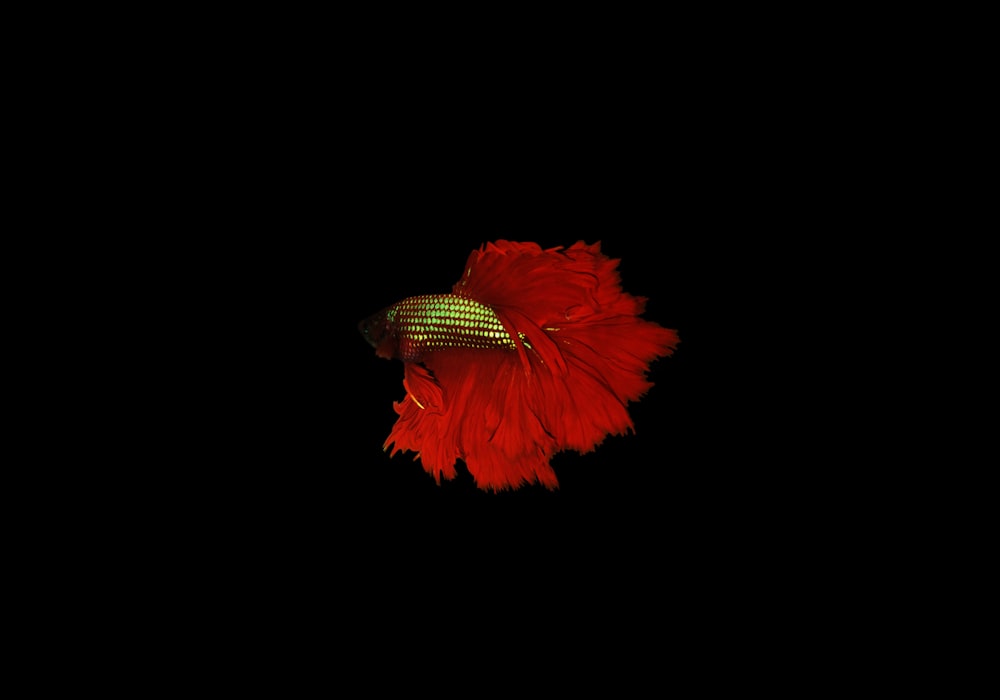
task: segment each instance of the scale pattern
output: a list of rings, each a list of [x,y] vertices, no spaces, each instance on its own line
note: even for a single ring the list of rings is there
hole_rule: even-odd
[[[436,294],[409,297],[390,307],[385,314],[389,324],[397,330],[399,343],[399,357],[404,361],[418,361],[427,352],[452,348],[497,349],[516,350],[516,345],[491,307],[468,298],[452,294]]]

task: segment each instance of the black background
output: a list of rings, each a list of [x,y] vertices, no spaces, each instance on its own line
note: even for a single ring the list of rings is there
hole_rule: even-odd
[[[301,88],[252,112],[202,110],[141,155],[163,166],[158,179],[134,182],[124,191],[145,235],[115,250],[135,280],[124,317],[137,326],[118,355],[132,370],[118,433],[131,449],[125,468],[108,474],[116,493],[128,489],[115,520],[137,534],[136,550],[182,561],[181,569],[238,589],[241,580],[301,591],[314,605],[343,588],[329,603],[339,611],[352,594],[378,590],[389,607],[424,600],[454,608],[543,610],[555,603],[579,611],[581,593],[626,608],[615,619],[668,603],[659,592],[673,586],[681,597],[725,590],[738,570],[755,566],[790,520],[775,516],[776,486],[783,477],[744,426],[758,417],[766,400],[741,392],[742,357],[764,341],[769,309],[746,303],[762,279],[755,261],[772,245],[776,221],[770,155],[746,118],[734,119],[737,95],[709,100],[702,85],[667,85],[685,97],[662,102],[642,86],[611,85],[612,95],[565,102],[543,92],[510,106],[488,94],[476,102],[386,91],[368,102],[356,88],[347,100]],[[390,459],[381,449],[396,417],[391,404],[403,396],[401,363],[379,359],[356,330],[359,320],[408,295],[449,291],[471,250],[500,237],[550,246],[601,241],[605,253],[619,260],[624,289],[649,299],[645,317],[679,332],[677,353],[651,365],[651,392],[631,408],[636,433],[610,437],[591,454],[561,453],[552,459],[561,487],[554,492],[535,485],[497,494],[477,490],[468,474],[439,486],[406,453]]]
[[[819,339],[799,337],[800,318],[816,312],[810,303],[773,304],[802,294],[796,277],[808,276],[861,220],[837,220],[864,166],[850,149],[852,124],[869,119],[827,90],[825,68],[733,20],[727,34],[714,18],[686,41],[688,26],[671,18],[640,28],[631,19],[616,38],[558,23],[551,31],[579,42],[510,70],[521,51],[513,33],[478,63],[413,31],[414,51],[392,53],[383,41],[343,42],[322,22],[315,37],[220,30],[247,43],[184,62],[185,45],[174,42],[101,94],[88,73],[59,109],[57,127],[55,176],[80,195],[45,203],[71,221],[39,237],[46,256],[62,256],[82,277],[87,297],[64,299],[75,320],[55,350],[83,390],[48,397],[80,426],[40,442],[65,447],[69,456],[40,475],[64,488],[65,512],[41,557],[60,562],[57,597],[65,598],[64,580],[79,584],[80,608],[104,612],[91,598],[110,601],[141,631],[178,630],[179,645],[213,662],[221,651],[288,649],[295,662],[325,668],[330,659],[371,661],[393,675],[393,654],[424,664],[488,669],[491,680],[515,665],[541,667],[572,647],[554,673],[586,681],[617,650],[629,662],[605,667],[615,683],[646,670],[656,683],[690,662],[699,683],[731,673],[726,653],[758,650],[779,609],[789,649],[815,629],[816,611],[845,612],[866,581],[837,566],[847,547],[834,539],[855,514],[839,494],[864,488],[828,440],[810,440],[808,404],[785,396],[775,367],[788,366],[804,395],[819,368],[800,359]],[[562,486],[493,494],[477,490],[467,474],[439,486],[406,454],[391,459],[381,450],[402,394],[402,364],[377,358],[355,329],[359,320],[406,295],[449,290],[471,250],[498,237],[550,246],[597,241],[620,262],[625,290],[649,298],[646,318],[679,331],[680,347],[651,366],[652,391],[631,408],[636,434],[609,438],[592,454],[562,453],[552,460]],[[481,639],[514,640],[508,655],[479,653]],[[823,320],[827,344],[846,347],[844,327]],[[131,64],[130,54],[110,53],[109,65]]]
[[[358,184],[321,196],[331,207],[296,231],[296,219],[275,221],[276,233],[261,236],[244,272],[238,274],[253,292],[234,290],[232,301],[249,313],[238,322],[239,345],[224,341],[225,354],[215,358],[226,395],[216,413],[233,436],[206,475],[221,501],[234,506],[237,517],[264,524],[315,546],[329,537],[369,551],[370,540],[411,553],[452,549],[500,552],[642,548],[645,556],[661,556],[668,548],[697,549],[695,542],[731,527],[744,509],[748,476],[730,455],[740,450],[724,416],[731,403],[709,358],[720,356],[711,339],[712,258],[719,259],[718,235],[706,221],[701,199],[690,200],[676,182],[648,170],[628,174],[631,160],[594,162],[580,172],[571,162],[540,176],[526,165],[484,175],[477,169],[446,174],[412,172],[400,183],[374,181],[357,202]],[[396,418],[391,402],[402,399],[402,363],[378,358],[357,331],[358,320],[408,295],[448,291],[460,275],[470,250],[497,238],[533,241],[545,246],[601,241],[604,253],[619,259],[625,290],[648,298],[646,318],[677,330],[682,340],[674,356],[654,362],[649,373],[655,385],[643,400],[631,405],[635,434],[608,437],[592,454],[562,453],[552,459],[561,485],[557,492],[535,485],[496,494],[478,490],[461,466],[458,479],[437,485],[409,453],[390,458],[381,448]]]
[[[254,169],[261,183],[243,176],[221,190],[234,215],[214,232],[171,240],[188,257],[171,284],[183,305],[168,340],[175,352],[161,379],[178,413],[170,415],[171,494],[192,505],[194,522],[207,518],[272,537],[290,549],[402,541],[418,549],[451,546],[510,551],[523,546],[587,547],[599,535],[620,543],[642,541],[682,547],[692,531],[716,527],[734,490],[728,463],[717,456],[732,438],[714,425],[724,401],[712,376],[707,293],[712,294],[712,261],[720,259],[719,234],[706,211],[709,198],[686,178],[675,174],[663,154],[639,152],[633,145],[621,157],[583,158],[571,148],[547,156],[545,167],[490,148],[477,162],[437,163],[433,151],[407,157],[380,149],[345,163],[330,162],[331,177],[321,176],[326,167],[282,178]],[[495,494],[477,490],[467,472],[439,487],[408,454],[391,458],[381,449],[396,417],[391,404],[402,397],[402,363],[378,358],[356,330],[360,319],[408,295],[449,291],[471,250],[497,238],[533,241],[545,246],[601,241],[604,253],[619,260],[624,289],[648,299],[646,318],[677,330],[682,340],[675,354],[651,365],[652,390],[631,408],[636,433],[610,437],[592,454],[561,453],[552,460],[561,484],[555,492],[536,486]]]

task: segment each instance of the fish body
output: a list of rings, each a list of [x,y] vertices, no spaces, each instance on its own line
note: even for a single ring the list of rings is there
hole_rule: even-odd
[[[495,312],[490,306],[456,294],[431,294],[410,297],[388,307],[361,322],[360,331],[381,357],[419,363],[426,353],[452,348],[516,350],[516,343]]]
[[[479,488],[501,490],[537,483],[554,490],[559,484],[548,460],[560,450],[591,451],[609,434],[622,434],[634,429],[626,405],[641,398],[652,385],[646,377],[651,361],[671,354],[679,342],[677,332],[641,318],[646,299],[623,292],[616,261],[600,253],[600,243],[545,249],[536,244],[499,240],[472,252],[452,292],[408,297],[359,322],[359,330],[380,357],[403,361],[405,397],[393,404],[398,417],[383,448],[416,453],[424,468],[437,480],[454,478],[456,461],[463,460]]]

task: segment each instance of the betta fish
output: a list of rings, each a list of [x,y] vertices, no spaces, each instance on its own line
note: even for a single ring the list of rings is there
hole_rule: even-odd
[[[677,332],[641,318],[646,299],[623,292],[617,261],[602,254],[599,243],[544,249],[534,243],[498,240],[473,251],[451,292],[407,297],[360,322],[359,329],[379,357],[403,361],[405,397],[393,405],[398,417],[383,448],[392,452],[412,451],[437,482],[456,477],[455,462],[462,460],[479,488],[492,492],[537,483],[554,490],[559,485],[549,459],[559,451],[591,452],[608,434],[620,435],[634,429],[626,406],[644,395],[653,384],[646,379],[651,361],[671,354],[679,342]]]

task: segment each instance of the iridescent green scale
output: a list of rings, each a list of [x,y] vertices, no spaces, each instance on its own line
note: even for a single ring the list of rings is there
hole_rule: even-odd
[[[387,320],[396,330],[399,343],[399,356],[405,361],[415,361],[428,352],[453,348],[490,349],[500,348],[513,350],[517,347],[493,310],[488,306],[467,298],[450,294],[413,296],[401,301],[387,311]]]

